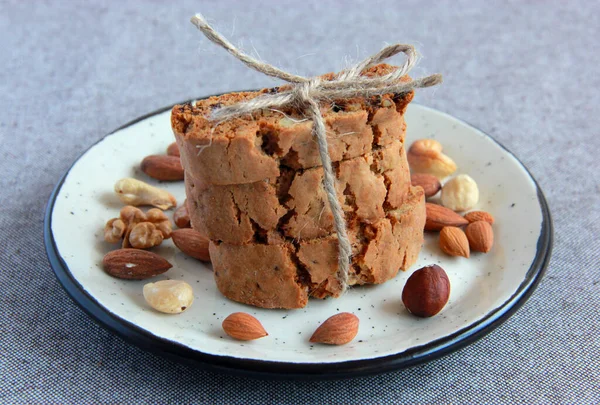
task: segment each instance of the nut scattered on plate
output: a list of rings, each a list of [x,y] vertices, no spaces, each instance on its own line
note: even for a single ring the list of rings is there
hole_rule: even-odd
[[[173,142],[168,146],[166,151],[167,155],[171,156],[175,156],[179,157],[180,155],[180,151],[178,146],[176,142]]]
[[[146,301],[151,307],[160,312],[171,314],[177,314],[183,312],[192,305],[194,298],[192,287],[184,281],[178,280],[164,280],[144,285],[143,290],[143,295]]]
[[[174,243],[182,252],[189,256],[205,262],[210,262],[209,245],[209,240],[198,232],[190,228],[186,228],[184,229],[178,229],[173,231],[171,235]]]
[[[170,238],[172,229],[171,224],[164,212],[159,209],[154,208],[145,213],[137,207],[131,206],[126,206],[121,209],[119,217],[110,219],[106,224],[104,230],[104,240],[110,243],[117,243],[122,241],[122,247],[127,248],[131,247],[139,249],[145,249],[160,245],[164,239]]]
[[[490,213],[478,210],[466,213],[462,216],[456,213],[471,210],[479,201],[479,189],[477,183],[468,174],[461,174],[449,180],[442,185],[439,180],[456,171],[456,166],[453,161],[442,153],[442,146],[438,141],[431,139],[421,139],[414,142],[411,146],[408,153],[408,159],[411,172],[411,182],[413,186],[421,186],[427,198],[434,196],[441,188],[440,205],[430,202],[426,202],[426,216],[425,231],[440,231],[439,244],[441,250],[451,256],[462,256],[468,258],[471,250],[486,253],[490,250],[493,244],[493,230],[494,218]],[[484,222],[488,225],[481,224],[470,226],[479,222]],[[461,227],[468,226],[464,233]]]
[[[454,211],[467,211],[476,205],[479,200],[479,192],[477,184],[469,175],[461,174],[446,182],[442,187],[441,200],[442,205]]]
[[[344,312],[332,316],[319,326],[310,338],[310,343],[320,343],[334,345],[342,345],[348,343],[354,339],[358,332],[359,320],[357,316],[348,312]]]
[[[152,252],[136,249],[120,249],[109,252],[103,257],[103,267],[106,273],[117,278],[135,280],[140,280],[153,277],[163,273],[170,269],[172,266],[168,261],[161,256]]]
[[[441,250],[451,256],[461,256],[467,258],[470,256],[469,242],[465,233],[461,228],[449,226],[443,228],[440,232],[439,243]]]
[[[430,198],[439,192],[442,186],[439,180],[436,176],[430,174],[422,173],[412,173],[411,176],[411,184],[414,186],[420,186],[423,188],[426,198]]]
[[[190,228],[191,226],[189,214],[187,208],[187,200],[185,200],[183,204],[178,208],[176,210],[173,215],[173,219],[177,227],[182,228]]]
[[[179,156],[161,155],[150,155],[143,159],[140,165],[140,169],[147,175],[157,180],[164,181],[180,181],[184,179],[184,172]]]
[[[403,289],[402,296],[402,301],[409,312],[418,317],[431,317],[439,313],[444,307],[449,300],[450,292],[450,281],[445,271],[439,266],[434,264],[415,271],[408,279]]]
[[[472,211],[465,214],[464,217],[470,223],[478,221],[485,221],[492,225],[494,224],[494,218],[490,213],[483,211]]]
[[[413,173],[424,173],[433,175],[440,179],[442,179],[452,174],[456,171],[457,167],[454,161],[449,157],[442,153],[442,146],[438,141],[431,139],[421,139],[413,142],[407,154],[408,162]]]
[[[267,336],[268,334],[258,319],[249,314],[241,312],[237,312],[229,315],[222,323],[222,327],[226,334],[235,339],[244,341],[253,340]]]
[[[115,192],[121,201],[126,204],[135,206],[150,205],[165,210],[177,205],[176,199],[168,192],[159,188],[133,178],[124,178],[116,182],[114,189]]]
[[[492,226],[488,222],[484,221],[477,221],[469,224],[466,228],[465,232],[471,249],[475,251],[486,253],[490,251],[492,247],[494,242],[494,238]]]
[[[447,226],[453,226],[457,227],[467,225],[468,221],[463,217],[450,209],[439,205],[427,202],[426,205],[426,214],[425,231],[438,231]]]

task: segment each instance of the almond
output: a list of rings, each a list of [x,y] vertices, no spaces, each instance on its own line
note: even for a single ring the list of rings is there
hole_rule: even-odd
[[[210,262],[209,247],[209,240],[198,232],[190,228],[183,229],[173,230],[171,236],[175,245],[184,253],[201,261]]]
[[[127,279],[140,280],[150,278],[156,276],[165,272],[173,266],[168,261],[156,253],[137,249],[126,248],[113,251],[106,254],[103,259],[103,268],[111,276],[123,279]]]
[[[176,142],[173,142],[173,143],[169,145],[166,152],[167,152],[167,155],[171,156],[175,156],[180,157],[180,151],[178,146]]]
[[[359,320],[354,314],[343,312],[330,317],[324,323],[318,327],[310,339],[310,342],[315,343],[320,343],[336,345],[342,345],[348,343],[354,339],[358,332]]]
[[[490,251],[493,245],[494,239],[492,226],[488,222],[484,221],[476,221],[468,225],[465,231],[471,249],[475,251],[486,253]]]
[[[254,316],[241,312],[236,312],[228,316],[222,323],[222,327],[226,334],[235,339],[245,341],[252,340],[268,336],[268,334],[260,322]]]
[[[143,172],[152,178],[163,181],[176,181],[184,179],[184,171],[179,157],[175,156],[161,155],[151,155],[142,160],[140,167]]]
[[[494,223],[494,218],[490,213],[483,211],[473,211],[464,215],[464,218],[470,223],[478,221],[483,221],[487,222],[491,225],[495,224]]]
[[[441,184],[437,177],[433,175],[429,174],[421,173],[412,173],[411,176],[411,182],[412,186],[420,186],[424,189],[425,197],[427,198],[431,197],[437,193],[438,193],[441,188]]]
[[[190,228],[190,218],[187,209],[186,200],[181,207],[178,208],[173,215],[173,219],[178,228]]]
[[[426,217],[425,230],[430,231],[438,231],[447,226],[453,226],[457,227],[467,225],[468,221],[460,215],[449,209],[439,205],[431,203],[426,203]]]
[[[423,317],[430,317],[435,315],[440,312],[449,300],[450,292],[450,281],[445,271],[439,265],[430,265],[422,268],[414,272],[408,279],[402,291],[402,301],[409,312],[416,316]]]
[[[457,227],[443,227],[440,233],[439,245],[442,251],[451,256],[461,256],[467,258],[470,256],[469,242],[463,230]]]

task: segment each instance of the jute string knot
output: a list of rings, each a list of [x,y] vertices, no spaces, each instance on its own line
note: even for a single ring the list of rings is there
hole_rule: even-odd
[[[248,67],[266,75],[281,79],[291,84],[290,89],[271,94],[263,94],[250,100],[214,110],[209,118],[213,121],[223,121],[268,108],[272,109],[292,106],[303,112],[313,123],[313,134],[316,139],[324,173],[323,184],[334,220],[334,224],[339,246],[337,276],[342,294],[348,287],[348,274],[352,252],[351,245],[348,237],[344,213],[338,200],[335,187],[335,177],[329,152],[325,124],[319,106],[321,101],[330,101],[358,97],[367,97],[392,93],[406,93],[416,88],[425,88],[441,83],[442,77],[438,74],[407,81],[399,80],[408,73],[417,62],[417,55],[413,45],[395,44],[385,47],[377,53],[338,74],[330,81],[324,81],[317,77],[307,78],[289,73],[269,64],[257,60],[239,50],[224,37],[210,26],[201,14],[197,14],[190,20],[210,41],[222,47]],[[360,75],[364,70],[383,61],[399,53],[403,53],[407,56],[405,62],[391,73],[378,77],[365,77]]]

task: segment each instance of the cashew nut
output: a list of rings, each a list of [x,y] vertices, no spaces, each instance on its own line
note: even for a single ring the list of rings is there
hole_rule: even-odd
[[[125,178],[120,180],[115,184],[114,189],[120,199],[123,203],[136,206],[143,205],[151,205],[164,210],[177,205],[176,200],[171,194],[166,191],[150,185],[144,182],[131,178]]]
[[[414,173],[424,173],[431,174],[441,179],[445,178],[455,172],[457,168],[455,162],[449,157],[442,153],[442,146],[438,141],[431,139],[421,139],[414,142],[407,153],[407,157],[411,171]]]

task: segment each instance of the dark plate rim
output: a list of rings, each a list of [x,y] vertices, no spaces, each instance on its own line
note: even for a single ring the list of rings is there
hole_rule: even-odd
[[[110,312],[89,295],[73,276],[58,251],[52,232],[52,214],[55,202],[65,180],[73,167],[90,149],[110,135],[145,119],[164,112],[181,102],[144,115],[118,128],[104,136],[84,151],[73,163],[62,177],[50,195],[44,218],[44,242],[49,262],[57,278],[67,293],[95,322],[129,342],[147,351],[204,369],[261,378],[284,379],[338,379],[377,374],[396,370],[427,362],[458,350],[486,335],[501,324],[526,302],[541,280],[550,260],[553,242],[553,223],[546,199],[539,185],[528,169],[516,156],[500,143],[489,135],[463,120],[450,116],[479,131],[501,147],[520,164],[536,186],[539,203],[543,218],[535,257],[523,281],[515,292],[505,303],[491,311],[482,319],[452,334],[420,346],[396,354],[364,360],[356,360],[332,363],[298,363],[257,360],[207,354],[190,348],[181,344],[158,337],[130,322],[120,318]],[[424,107],[436,112],[449,115],[430,107]]]

